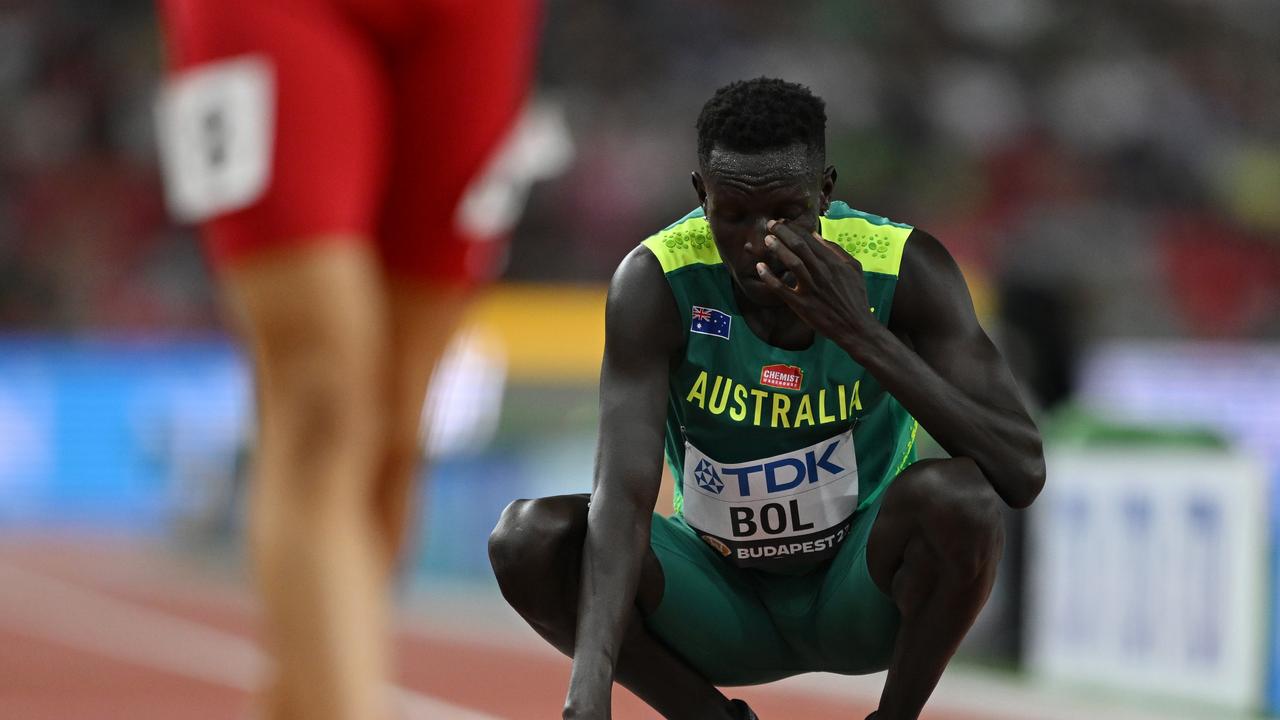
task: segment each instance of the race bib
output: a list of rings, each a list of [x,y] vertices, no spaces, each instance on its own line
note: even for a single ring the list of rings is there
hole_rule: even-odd
[[[185,222],[201,222],[221,214],[245,208],[262,196],[270,180],[275,124],[275,79],[269,59],[254,54],[207,63],[181,72],[168,79],[160,91],[156,107],[156,126],[168,205],[175,218]]]
[[[757,460],[732,464],[720,463],[686,441],[683,479],[683,511],[686,522],[712,547],[738,566],[761,566],[815,562],[831,556],[848,534],[851,518],[858,505],[858,478],[853,439],[850,431],[801,449]]]

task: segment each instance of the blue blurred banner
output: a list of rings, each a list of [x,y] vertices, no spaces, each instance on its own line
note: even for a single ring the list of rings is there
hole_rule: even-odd
[[[1258,543],[1269,551],[1270,565],[1265,576],[1269,601],[1263,605],[1266,616],[1252,619],[1251,631],[1267,644],[1266,709],[1280,713],[1280,551],[1280,433],[1280,345],[1273,343],[1169,341],[1130,341],[1113,341],[1094,348],[1083,364],[1079,394],[1082,405],[1111,419],[1157,426],[1189,426],[1211,428],[1230,440],[1233,447],[1260,459],[1267,477],[1266,492],[1258,498],[1249,520],[1262,519],[1268,532],[1267,542]],[[1205,508],[1191,515],[1195,533],[1213,533],[1224,521]],[[1205,498],[1222,494],[1221,472],[1205,473]],[[1252,548],[1232,547],[1229,554],[1252,553]]]
[[[1239,451],[1135,445],[1098,448],[1050,448],[1048,465],[1051,481],[1031,512],[1028,625],[1030,666],[1041,677],[1202,702],[1239,711],[1255,710],[1263,704],[1267,557],[1266,473],[1257,458]]]
[[[58,527],[125,528],[146,532],[175,531],[196,542],[224,543],[237,538],[254,421],[248,367],[233,345],[225,340],[75,341],[39,339],[0,340],[0,530]],[[445,357],[426,406],[433,418],[430,444],[436,456],[421,493],[415,566],[439,574],[487,578],[486,539],[503,507],[514,498],[590,490],[597,394],[590,383],[506,383],[501,357],[482,354],[470,334],[462,333]]]
[[[228,486],[235,475],[250,417],[249,388],[245,367],[227,342],[215,339],[180,342],[12,339],[0,342],[0,523],[9,526],[16,524],[94,524],[152,526],[176,506],[205,503],[208,491]]]

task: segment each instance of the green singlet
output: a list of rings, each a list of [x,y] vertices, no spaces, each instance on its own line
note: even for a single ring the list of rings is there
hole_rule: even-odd
[[[722,263],[700,208],[643,243],[659,260],[673,292],[685,329],[684,357],[670,375],[665,454],[675,480],[675,516],[653,518],[652,545],[667,577],[663,601],[645,621],[651,630],[715,684],[730,685],[761,683],[808,671],[867,673],[886,667],[899,622],[895,607],[870,579],[864,549],[883,494],[894,476],[914,460],[915,421],[859,364],[827,338],[817,335],[808,349],[792,351],[769,345],[752,332],[737,307],[729,271]],[[862,264],[872,312],[882,324],[888,323],[903,250],[912,228],[832,202],[821,222],[821,236],[843,247]]]

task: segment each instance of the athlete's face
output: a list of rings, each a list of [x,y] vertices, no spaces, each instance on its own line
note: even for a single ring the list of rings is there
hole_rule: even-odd
[[[757,305],[773,306],[783,304],[759,278],[755,266],[760,261],[771,262],[764,254],[763,242],[769,220],[785,220],[805,231],[819,231],[819,218],[826,210],[835,179],[834,167],[823,168],[804,145],[799,144],[781,150],[750,154],[714,149],[700,171],[693,173],[693,183],[707,217],[720,255],[742,293]],[[786,281],[785,267],[771,268]]]

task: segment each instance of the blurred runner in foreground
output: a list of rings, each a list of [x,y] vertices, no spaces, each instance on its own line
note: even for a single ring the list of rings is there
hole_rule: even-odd
[[[530,80],[539,9],[533,0],[161,0],[171,73],[161,97],[157,119],[170,204],[179,219],[202,223],[207,250],[254,364],[259,412],[249,537],[277,673],[266,700],[266,716],[273,720],[376,720],[389,717],[389,580],[404,534],[421,433],[419,425],[428,380],[476,285],[492,276],[504,251],[505,210],[483,207],[495,153],[513,128]]]
[[[743,720],[756,717],[744,703],[727,699],[715,686],[757,684],[811,671],[857,674],[889,670],[876,720],[916,719],[951,657],[989,595],[1004,541],[999,503],[1023,509],[1032,502],[1045,482],[1041,443],[1004,362],[976,320],[966,284],[950,254],[931,235],[831,200],[837,173],[824,160],[825,104],[802,86],[765,78],[725,86],[705,105],[697,122],[699,169],[692,177],[701,207],[642,243],[621,262],[609,292],[601,386],[601,429],[593,494],[516,501],[505,512],[490,541],[490,556],[504,596],[545,639],[574,659],[564,718],[607,718],[615,678],[668,718]],[[668,519],[652,513],[664,452],[676,480],[676,514]],[[951,459],[915,462],[917,420],[951,454]]]

